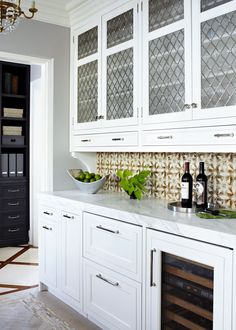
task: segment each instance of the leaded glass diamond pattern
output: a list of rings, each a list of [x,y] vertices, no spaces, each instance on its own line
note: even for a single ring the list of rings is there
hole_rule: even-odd
[[[127,118],[133,117],[133,48],[130,48],[115,54],[111,55],[107,58],[107,120]]]
[[[175,22],[180,20],[184,18],[184,0],[149,0],[149,31],[153,31],[157,29]]]
[[[133,9],[130,10],[112,19],[107,22],[107,48],[109,48],[127,41],[132,39],[133,37]]]
[[[201,12],[204,12],[205,11],[213,8],[226,3],[231,1],[233,0],[201,0]]]
[[[96,60],[87,64],[83,65],[78,68],[78,123],[82,123],[95,121],[98,110],[98,78],[97,74],[98,70],[98,64]]]
[[[201,96],[202,108],[208,108],[228,106],[236,104],[236,26],[236,12],[232,12],[225,15],[220,16],[205,22],[201,26],[201,37],[202,45],[201,50],[202,54],[201,69],[202,80],[201,91],[202,95]]]
[[[78,36],[78,59],[81,59],[88,56],[93,54],[97,52],[98,50],[98,27],[95,27],[91,29]]]
[[[152,115],[179,112],[184,111],[185,89],[184,52],[184,31],[180,30],[149,42],[149,114]]]

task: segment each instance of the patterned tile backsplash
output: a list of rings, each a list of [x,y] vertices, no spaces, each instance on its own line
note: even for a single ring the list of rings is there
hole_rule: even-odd
[[[183,167],[184,161],[190,161],[190,170],[194,180],[198,173],[199,161],[205,161],[205,171],[208,178],[208,191],[209,201],[215,203],[220,206],[236,209],[236,153],[228,153],[224,154],[220,153],[97,153],[97,171],[102,174],[111,174],[106,184],[105,189],[112,191],[120,191],[116,173],[118,169],[129,169],[135,172],[145,169],[149,169],[151,173],[148,185],[148,195],[161,199],[176,201],[180,200],[180,183],[183,172]]]

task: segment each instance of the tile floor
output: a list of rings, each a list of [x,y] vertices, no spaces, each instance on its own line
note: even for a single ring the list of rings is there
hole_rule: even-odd
[[[12,247],[0,248],[0,330],[10,330],[14,329],[25,330],[97,330],[101,329],[58,299],[46,291],[40,292],[38,286],[39,279],[38,268],[38,249],[33,247],[24,246]]]
[[[38,270],[38,249],[33,247],[27,246],[20,246],[18,247],[8,247],[0,248],[0,295],[4,295],[15,292],[30,289],[38,286],[39,279]]]

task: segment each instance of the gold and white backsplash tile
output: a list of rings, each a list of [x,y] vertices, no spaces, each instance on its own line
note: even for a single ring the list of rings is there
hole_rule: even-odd
[[[183,173],[183,165],[185,161],[190,161],[190,168],[194,181],[198,173],[199,161],[205,161],[205,171],[208,178],[208,191],[209,201],[215,203],[220,206],[236,209],[236,153],[149,153],[97,153],[97,171],[102,174],[110,174],[109,178],[104,188],[111,191],[120,191],[119,185],[117,180],[116,173],[118,169],[129,169],[135,172],[145,169],[149,169],[151,173],[148,186],[148,195],[161,199],[165,199],[173,201],[180,200],[180,184]]]

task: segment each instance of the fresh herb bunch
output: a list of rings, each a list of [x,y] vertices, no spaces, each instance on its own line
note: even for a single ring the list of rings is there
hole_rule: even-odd
[[[133,195],[136,199],[141,200],[143,193],[147,191],[145,187],[147,180],[147,179],[151,172],[147,170],[140,171],[138,174],[134,175],[132,171],[126,169],[125,171],[119,170],[117,171],[117,175],[120,179],[119,185],[120,183],[120,185],[129,196]]]

